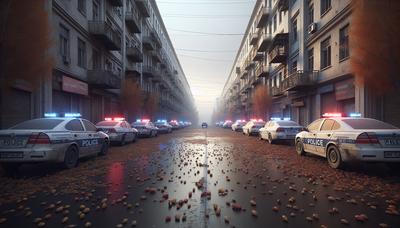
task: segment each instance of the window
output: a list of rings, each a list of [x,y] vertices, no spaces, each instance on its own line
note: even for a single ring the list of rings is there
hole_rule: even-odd
[[[54,128],[60,124],[64,120],[56,119],[50,119],[46,118],[44,119],[39,119],[29,120],[18,124],[10,128],[11,129],[36,129],[49,130]]]
[[[308,13],[308,25],[312,24],[313,22],[314,24],[314,6],[312,3],[310,6],[309,4]]]
[[[309,131],[315,131],[319,130],[320,125],[323,119],[319,119],[315,121],[310,124],[307,128]]]
[[[308,58],[308,69],[309,71],[313,71],[314,69],[314,51],[312,47],[311,50],[310,48],[307,52]]]
[[[333,126],[335,121],[330,119],[326,119],[321,127],[321,131],[329,131],[331,130]]]
[[[293,30],[293,42],[296,42],[298,38],[297,22],[297,19],[296,19],[292,21],[294,22],[292,24]]]
[[[100,19],[100,9],[98,0],[94,0],[93,2],[92,13],[93,20],[96,21]]]
[[[83,119],[84,120],[82,120],[85,127],[86,131],[97,131],[97,127],[95,125],[88,121]]]
[[[321,42],[321,69],[323,69],[327,67],[331,66],[331,50],[330,37]]]
[[[84,131],[83,127],[80,121],[81,120],[75,119],[72,120],[65,125],[65,128],[70,131]]]
[[[86,0],[78,0],[78,10],[82,15],[86,16]]]
[[[332,130],[336,130],[340,129],[340,124],[338,122],[334,121],[334,126],[333,124]]]
[[[78,38],[78,66],[83,67],[81,68],[86,68],[86,46],[85,42]]]
[[[273,18],[273,32],[275,32],[277,28],[277,15],[275,14]]]
[[[321,16],[322,16],[328,12],[330,10],[331,6],[331,0],[321,0]]]
[[[348,57],[349,57],[349,25],[346,25],[346,26],[341,29],[340,28],[339,35],[339,60],[342,60]]]
[[[101,69],[101,57],[99,51],[95,49],[93,49],[92,52],[92,57],[93,69]]]
[[[365,130],[374,129],[397,129],[396,127],[387,123],[378,120],[372,119],[368,119],[360,118],[358,119],[343,119],[342,121],[354,129],[367,129]]]
[[[59,45],[59,52],[62,57],[65,58],[69,57],[69,30],[65,27],[62,25],[60,25],[60,33],[59,37],[60,41]]]
[[[292,73],[298,72],[297,71],[297,61],[293,61],[292,64]]]

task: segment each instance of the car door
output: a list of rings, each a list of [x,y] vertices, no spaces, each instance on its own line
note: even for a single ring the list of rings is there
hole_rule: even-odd
[[[321,124],[322,123],[324,119],[318,119],[311,123],[307,128],[307,132],[304,133],[303,138],[303,146],[305,151],[312,153],[317,153],[315,145],[316,142],[315,142],[317,134],[318,130],[319,131]]]
[[[335,121],[331,119],[325,119],[319,131],[317,131],[316,135],[315,146],[317,153],[322,156],[326,156],[326,153],[325,149],[326,145],[329,141],[332,135],[332,128],[335,123]]]
[[[129,142],[132,141],[133,141],[134,137],[133,131],[130,125],[126,122],[122,122],[122,126],[124,130],[125,133],[126,131],[126,135]]]
[[[71,140],[77,144],[79,148],[79,151],[80,157],[85,156],[86,156],[90,153],[90,149],[87,145],[87,141],[85,141],[88,137],[80,120],[78,119],[72,119],[65,125],[65,129],[69,131],[70,131],[72,139]]]
[[[271,121],[268,121],[264,126],[264,127],[260,129],[260,135],[262,138],[266,138],[266,133],[270,124]]]
[[[88,153],[91,154],[97,153],[100,152],[102,144],[102,137],[100,137],[100,133],[97,132],[97,130],[96,126],[89,121],[82,119],[82,122],[85,128],[85,132],[87,137],[84,142],[88,149]]]

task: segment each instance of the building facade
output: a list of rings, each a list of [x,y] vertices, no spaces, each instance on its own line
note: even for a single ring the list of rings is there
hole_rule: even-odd
[[[395,94],[378,95],[362,84],[355,82],[350,63],[349,28],[352,16],[352,0],[335,1],[327,0],[261,0],[256,3],[230,75],[226,83],[221,97],[225,102],[218,108],[225,113],[233,113],[233,117],[240,118],[251,118],[254,111],[248,100],[258,85],[253,82],[259,82],[267,87],[271,101],[266,118],[275,117],[288,117],[305,126],[327,112],[340,112],[344,113],[359,112],[362,116],[376,118],[400,126],[400,119],[397,114],[400,109],[399,95]]]
[[[54,62],[52,74],[48,79],[42,82],[39,89],[23,89],[27,86],[17,86],[13,91],[14,101],[1,102],[2,106],[19,106],[18,110],[2,111],[0,128],[4,128],[27,119],[41,117],[47,112],[80,112],[83,117],[95,122],[102,120],[105,116],[122,115],[126,114],[121,103],[122,88],[126,80],[130,79],[138,84],[142,92],[144,101],[153,96],[156,108],[152,113],[140,113],[135,116],[127,116],[131,120],[146,115],[147,118],[179,119],[194,120],[196,113],[190,88],[169,37],[156,4],[155,0],[46,0],[44,6],[48,13],[52,42],[52,47],[47,54],[51,55]],[[6,99],[7,95],[3,95],[1,99]]]

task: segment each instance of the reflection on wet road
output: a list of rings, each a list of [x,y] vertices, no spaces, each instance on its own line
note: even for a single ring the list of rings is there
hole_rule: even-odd
[[[138,143],[112,149],[107,157],[81,162],[80,166],[72,171],[54,171],[49,175],[29,176],[25,179],[11,179],[2,177],[0,227],[133,227],[314,227],[337,227],[350,225],[354,227],[400,227],[400,218],[398,210],[400,194],[400,183],[397,176],[389,175],[381,177],[367,171],[352,170],[340,171],[330,169],[324,160],[310,156],[298,157],[291,146],[283,145],[270,145],[251,137],[246,137],[236,133],[221,129],[185,129],[169,135],[163,135],[156,139],[141,139]],[[34,169],[47,169],[42,167],[26,167],[24,171]]]

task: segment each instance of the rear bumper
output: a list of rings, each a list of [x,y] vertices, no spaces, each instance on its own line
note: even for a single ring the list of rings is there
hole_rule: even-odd
[[[121,133],[111,133],[113,134],[109,134],[109,138],[110,142],[120,142],[122,140],[123,134]]]
[[[294,140],[296,135],[294,134],[295,135],[291,135],[284,133],[277,133],[271,137],[273,137],[273,140]]]
[[[0,149],[0,163],[24,163],[47,162],[62,162],[64,159],[64,154],[65,152],[64,147],[60,147],[54,148],[50,147],[46,148],[42,147],[37,149],[33,148],[11,149]]]
[[[353,161],[372,162],[400,162],[400,157],[385,157],[385,152],[399,152],[400,148],[359,148],[357,149],[342,149],[341,152],[342,160],[345,161]]]

